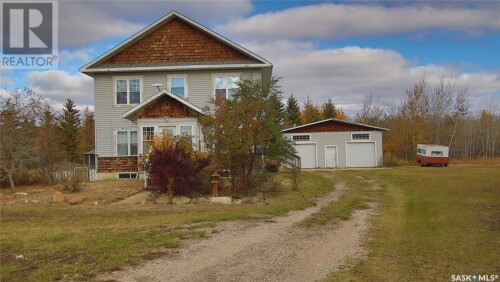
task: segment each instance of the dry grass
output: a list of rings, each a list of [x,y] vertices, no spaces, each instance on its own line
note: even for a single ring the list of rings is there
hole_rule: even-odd
[[[451,166],[446,168],[434,168],[406,167],[386,170],[370,171],[359,171],[355,173],[378,181],[382,184],[384,193],[380,215],[374,219],[374,227],[369,236],[374,239],[366,244],[369,254],[366,261],[349,270],[339,272],[330,277],[330,281],[450,281],[453,274],[498,274],[500,257],[498,250],[500,239],[500,179],[497,166]],[[352,177],[352,173],[344,172],[343,177]]]
[[[153,258],[181,245],[184,240],[203,237],[216,232],[214,222],[228,220],[240,219],[257,220],[248,216],[254,214],[280,214],[292,210],[305,208],[313,204],[313,198],[332,190],[331,181],[311,173],[304,173],[304,181],[300,189],[293,191],[288,187],[283,187],[277,192],[266,196],[266,202],[246,205],[156,205],[152,204],[126,205],[110,205],[109,203],[134,192],[141,183],[134,181],[108,181],[98,182],[85,187],[81,193],[89,195],[89,200],[81,205],[73,206],[66,204],[53,204],[49,202],[54,191],[51,187],[21,188],[22,191],[31,191],[27,197],[21,196],[22,199],[38,196],[40,202],[36,204],[15,204],[1,206],[0,236],[0,276],[2,281],[40,281],[69,280],[89,280],[98,272],[113,270],[128,264],[138,263],[143,259]],[[24,259],[16,259],[16,255],[23,255]],[[94,205],[93,201],[98,201],[99,205]]]
[[[450,161],[450,165],[470,165],[489,166],[499,166],[500,164],[500,157],[495,157],[497,158],[481,158],[468,160],[458,159],[451,159]]]

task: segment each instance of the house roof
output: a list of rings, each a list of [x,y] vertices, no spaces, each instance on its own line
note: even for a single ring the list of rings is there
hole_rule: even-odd
[[[285,133],[290,131],[294,131],[297,129],[305,128],[311,126],[323,123],[332,122],[340,123],[341,124],[357,126],[362,127],[369,129],[384,131],[388,131],[389,129],[384,128],[380,127],[372,126],[364,124],[352,122],[331,118],[302,125],[282,130]]]
[[[217,67],[217,68],[232,67],[272,67],[271,63],[258,55],[239,45],[198,23],[173,10],[163,17],[127,39],[121,43],[79,69],[82,73],[88,73],[114,71],[133,71],[181,69],[181,68],[192,69],[203,69]],[[101,65],[106,61],[129,47],[153,32],[165,24],[174,19],[179,19],[191,26],[243,54],[247,56],[249,60],[215,62],[213,61],[181,64],[181,62],[173,64],[169,63],[137,64],[107,65],[109,64]]]
[[[197,112],[197,113],[204,114],[203,110],[182,98],[174,94],[167,90],[161,90],[161,91],[150,97],[126,112],[121,115],[122,118],[130,119],[132,116],[142,109],[152,104],[156,101],[162,97],[166,96],[171,98],[181,103],[191,109]]]

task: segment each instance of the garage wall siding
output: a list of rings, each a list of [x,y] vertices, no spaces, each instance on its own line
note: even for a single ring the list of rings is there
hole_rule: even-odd
[[[317,159],[318,167],[323,168],[325,167],[325,146],[330,145],[334,145],[338,146],[337,155],[337,166],[340,168],[346,168],[346,142],[351,141],[351,134],[357,131],[353,131],[351,132],[308,132],[306,133],[311,135],[311,142],[317,144]],[[380,160],[381,155],[382,156],[382,131],[363,131],[370,133],[370,140],[366,141],[376,141],[377,159],[377,165],[381,165]],[[289,133],[288,132],[283,135],[292,140],[292,135],[302,134],[306,132],[301,132]]]

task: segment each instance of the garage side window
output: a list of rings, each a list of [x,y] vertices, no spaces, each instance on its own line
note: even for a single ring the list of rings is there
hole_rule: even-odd
[[[306,142],[310,141],[310,135],[293,135],[292,138],[293,141],[296,142]]]
[[[370,134],[368,133],[356,133],[352,134],[352,140],[370,140]]]

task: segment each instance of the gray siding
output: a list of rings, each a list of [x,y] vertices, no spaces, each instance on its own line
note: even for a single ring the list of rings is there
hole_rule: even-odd
[[[118,129],[137,129],[137,125],[119,116],[125,112],[132,108],[132,106],[122,105],[115,105],[114,86],[114,79],[117,77],[137,77],[142,78],[142,101],[157,93],[157,88],[150,85],[157,83],[163,84],[162,89],[167,88],[167,75],[188,75],[188,95],[187,100],[198,107],[202,108],[208,103],[214,92],[213,85],[213,77],[217,75],[237,75],[245,79],[251,78],[256,79],[261,79],[261,73],[260,69],[235,69],[237,70],[189,71],[173,71],[130,73],[96,74],[94,76],[95,125],[96,129],[96,154],[102,157],[115,156],[115,139],[114,132]]]
[[[286,133],[283,135],[292,140],[292,135],[306,134],[310,134],[311,136],[310,142],[303,142],[306,143],[316,143],[317,159],[317,163],[318,167],[323,168],[325,167],[325,146],[333,145],[337,146],[337,167],[342,168],[346,168],[346,142],[351,141],[351,134],[360,132],[317,132],[313,133]],[[381,160],[382,155],[383,157],[382,140],[382,131],[365,131],[370,134],[370,140],[366,141],[375,141],[376,147],[377,161],[376,159],[378,165],[382,165]]]

